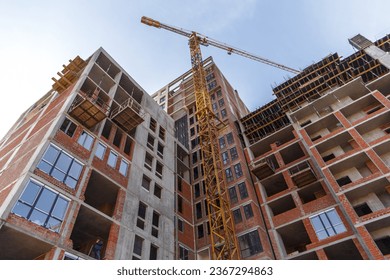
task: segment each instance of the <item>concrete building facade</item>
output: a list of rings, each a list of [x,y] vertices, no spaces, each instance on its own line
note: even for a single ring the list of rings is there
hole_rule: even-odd
[[[25,112],[0,142],[0,259],[162,259],[201,260],[210,259],[210,241],[202,163],[194,91],[191,71],[186,72],[150,96],[101,48],[86,60],[77,57],[69,62],[54,80],[53,88]],[[360,35],[349,40],[358,51],[342,60],[336,52],[306,68],[299,74],[273,89],[276,99],[250,112],[210,57],[204,61],[207,85],[215,115],[225,124],[219,132],[218,142],[241,259],[292,259],[296,260],[329,259],[390,259],[390,55],[390,35],[373,43]],[[97,240],[103,241],[96,247]]]
[[[390,37],[387,36],[373,43],[359,35],[351,39],[359,49],[356,53],[342,60],[335,53],[303,70],[302,73],[273,89],[277,99],[241,119],[248,144],[246,151],[251,170],[257,180],[256,186],[274,250],[277,259],[390,259],[390,229],[389,224],[390,212],[390,164],[389,159],[390,129],[390,101],[389,49]]]
[[[0,167],[0,259],[84,259],[99,258],[94,251],[95,243],[99,238],[103,243],[100,251],[100,259],[174,259],[174,190],[173,186],[174,172],[174,122],[145,92],[102,48],[85,61],[78,56],[63,68],[59,79],[54,79],[53,89],[26,111],[1,142]],[[152,148],[143,141],[151,134],[155,140]]]

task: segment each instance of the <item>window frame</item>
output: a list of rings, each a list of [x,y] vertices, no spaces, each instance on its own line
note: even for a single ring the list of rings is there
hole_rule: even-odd
[[[320,212],[315,215],[310,216],[309,219],[318,239],[319,240],[323,240],[332,236],[334,236],[347,231],[347,230],[343,222],[335,208],[332,208],[325,211]],[[316,223],[315,221],[318,217],[320,224]],[[336,214],[332,217],[328,214],[332,213]],[[325,233],[325,236],[320,234]],[[333,221],[330,219],[334,219]],[[334,221],[337,220],[339,221]],[[333,223],[336,222],[338,223]],[[322,227],[317,227],[320,226]]]
[[[89,151],[90,151],[93,145],[95,138],[90,134],[84,130],[83,131],[80,135],[77,141],[77,143]],[[89,140],[91,142],[86,142]],[[81,138],[84,136],[84,139]]]

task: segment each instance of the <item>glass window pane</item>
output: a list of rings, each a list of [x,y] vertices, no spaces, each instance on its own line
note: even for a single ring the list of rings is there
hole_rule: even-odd
[[[56,164],[56,168],[57,168],[65,172],[67,172],[69,168],[72,161],[72,158],[64,153],[61,153],[58,160]]]
[[[59,197],[53,210],[51,215],[57,217],[57,218],[62,220],[63,219],[68,205],[68,201],[64,199],[61,197]]]
[[[48,174],[49,174],[52,167],[53,166],[49,164],[43,160],[40,160],[42,161],[38,164],[37,168]]]
[[[44,189],[41,194],[35,207],[36,208],[41,210],[47,213],[50,211],[53,205],[55,199],[57,195],[53,192],[47,189]]]
[[[319,240],[322,240],[328,237],[329,237],[326,231],[324,230],[320,231],[315,233],[317,234]]]
[[[31,181],[29,181],[29,182],[19,200],[20,200],[29,204],[30,205],[32,205],[34,202],[40,189],[41,189],[41,186],[38,185]]]
[[[126,176],[128,167],[128,163],[123,160],[122,159],[120,166],[119,171],[122,175]]]
[[[33,211],[29,218],[30,221],[36,224],[43,226],[47,218],[47,215],[37,210],[33,210]]]
[[[12,211],[14,213],[23,217],[27,218],[27,216],[29,212],[31,209],[32,208],[20,202],[17,202]]]
[[[313,217],[311,218],[311,222],[316,232],[324,229],[322,224],[318,216]]]
[[[327,213],[326,214],[329,219],[331,223],[332,224],[334,225],[342,223],[341,220],[338,215],[336,211],[334,209],[330,211],[325,212]]]
[[[59,232],[61,224],[62,221],[56,219],[51,217],[50,219],[49,217],[48,223],[47,221],[46,228],[47,228],[56,232]]]
[[[327,217],[324,213],[323,213],[319,215],[320,218],[323,223],[325,228],[327,228],[331,227],[331,225]]]
[[[339,225],[334,226],[334,231],[335,229],[336,233],[341,233],[346,231],[346,229],[344,225],[343,224],[339,224]]]
[[[106,147],[100,143],[99,143],[97,147],[96,153],[95,154],[98,158],[103,159]]]
[[[82,168],[82,165],[79,163],[75,161],[74,160],[68,174],[69,175],[74,178],[77,179],[79,178]]]
[[[54,169],[53,170],[51,174],[51,176],[58,180],[59,181],[63,182],[65,178],[65,173],[61,172],[60,170]]]
[[[115,168],[117,159],[117,155],[112,152],[111,151],[108,159],[108,165],[114,168]]]
[[[86,138],[84,142],[84,145],[83,146],[88,150],[90,150],[92,146],[94,138],[87,134]]]
[[[55,148],[51,145],[50,145],[45,153],[43,157],[46,161],[52,164],[54,164],[54,163],[58,156],[60,152],[59,150]]]
[[[67,176],[64,182],[66,185],[73,189],[75,189],[77,184],[77,180],[73,179],[73,178],[68,176],[68,178]]]

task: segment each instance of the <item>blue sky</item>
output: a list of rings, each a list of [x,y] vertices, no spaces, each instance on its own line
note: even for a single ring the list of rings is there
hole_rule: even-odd
[[[199,32],[212,38],[296,69],[302,69],[333,52],[345,57],[354,52],[347,39],[359,33],[372,40],[378,39],[389,33],[390,27],[389,13],[390,1],[384,0],[363,1],[359,0],[305,0],[257,0],[166,0],[162,1],[144,0],[90,1],[84,0],[52,1],[10,1],[0,0],[0,65],[1,95],[4,101],[0,103],[0,139],[24,111],[51,88],[51,80],[67,61],[78,55],[85,59],[101,45],[150,95],[191,67],[187,39],[171,32],[153,28],[140,23],[140,18],[144,15],[168,24]],[[273,99],[272,86],[279,84],[293,74],[238,56],[228,56],[224,51],[210,47],[202,49],[203,57],[213,56],[215,62],[252,111]]]

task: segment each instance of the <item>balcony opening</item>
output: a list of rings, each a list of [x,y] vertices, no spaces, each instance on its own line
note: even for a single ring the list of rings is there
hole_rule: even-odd
[[[94,170],[93,170],[89,179],[85,193],[85,203],[93,207],[103,213],[111,217],[113,216],[116,204],[117,194],[118,196],[119,187],[104,176]]]
[[[367,203],[364,203],[353,207],[356,213],[359,217],[372,213],[372,211],[370,207],[369,207]]]
[[[268,205],[270,208],[272,212],[273,216],[276,216],[283,213],[295,208],[296,208],[296,206],[291,195],[288,195],[283,197],[269,203]]]
[[[303,252],[307,250],[306,246],[312,243],[311,242],[306,230],[302,221],[298,221],[293,223],[292,223],[285,226],[276,230],[276,231],[280,238],[284,247],[285,253],[288,257],[292,257]]]
[[[316,182],[316,183],[309,185],[303,188],[298,190],[298,194],[303,204],[313,201],[322,197],[326,195],[326,193],[321,183],[320,182]]]
[[[101,259],[104,259],[105,250],[110,231],[111,225],[112,227],[112,222],[97,212],[89,208],[82,205],[77,216],[70,238],[73,242],[73,249],[79,252],[89,256],[93,256],[92,249],[97,239],[103,240],[103,245],[101,253]]]
[[[294,144],[283,149],[282,149],[280,153],[282,157],[285,164],[288,164],[301,158],[305,156],[305,154],[302,149],[298,142]]]
[[[265,192],[266,192],[267,197],[269,197],[288,189],[288,187],[286,183],[282,174],[277,174],[277,175],[270,177],[263,181],[262,184],[263,187]]]
[[[300,188],[312,183],[316,181],[317,179],[315,172],[312,169],[308,161],[304,161],[296,165],[289,169],[289,173],[297,187]]]
[[[279,168],[279,166],[275,157],[275,155],[274,155],[269,156],[269,157],[261,159],[252,163],[252,173],[260,180],[264,179],[274,174],[275,170]]]
[[[324,250],[329,260],[363,260],[363,258],[360,253],[356,246],[352,240],[347,240],[324,248]]]

